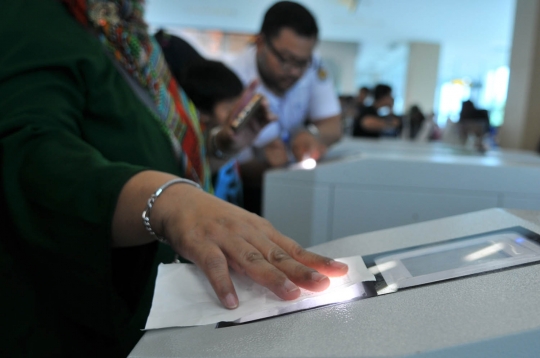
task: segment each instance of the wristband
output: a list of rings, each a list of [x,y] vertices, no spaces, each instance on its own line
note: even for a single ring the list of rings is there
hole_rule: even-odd
[[[190,180],[182,178],[178,178],[169,181],[164,184],[155,191],[150,197],[148,201],[145,209],[142,214],[143,223],[147,231],[153,236],[161,243],[169,244],[169,241],[164,237],[156,234],[153,230],[150,223],[150,214],[156,199],[162,194],[165,189],[174,184],[181,183],[189,184],[196,187],[201,190],[202,190],[199,184]]]

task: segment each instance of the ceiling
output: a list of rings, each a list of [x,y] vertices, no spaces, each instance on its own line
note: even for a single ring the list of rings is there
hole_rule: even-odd
[[[359,42],[361,48],[357,66],[360,71],[376,71],[381,59],[388,55],[397,45],[412,41],[441,43],[441,60],[439,78],[446,79],[461,76],[481,78],[488,69],[508,64],[511,45],[516,0],[360,0],[355,11],[350,11],[343,0],[297,0],[315,13],[321,32],[321,39],[326,40]],[[147,0],[147,21],[154,26],[177,27],[190,27],[204,29],[216,29],[234,32],[256,33],[260,26],[264,12],[275,0]]]

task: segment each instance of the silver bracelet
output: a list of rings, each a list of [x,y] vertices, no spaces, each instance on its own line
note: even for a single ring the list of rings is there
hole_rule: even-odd
[[[145,209],[142,214],[143,223],[147,231],[153,236],[161,243],[169,244],[168,240],[164,237],[156,234],[153,230],[150,223],[150,214],[156,199],[162,194],[165,189],[174,184],[178,183],[182,183],[189,184],[196,187],[201,190],[202,190],[199,184],[190,180],[181,178],[177,178],[169,181],[164,184],[155,191],[150,197],[148,201]]]

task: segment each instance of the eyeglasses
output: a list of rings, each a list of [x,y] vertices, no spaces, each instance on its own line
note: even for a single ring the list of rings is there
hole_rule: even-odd
[[[292,59],[288,59],[279,52],[272,44],[268,38],[266,37],[265,42],[268,48],[272,53],[278,60],[281,66],[284,70],[288,70],[296,68],[297,69],[303,71],[307,69],[311,65],[312,61],[311,56],[309,59],[300,61]]]

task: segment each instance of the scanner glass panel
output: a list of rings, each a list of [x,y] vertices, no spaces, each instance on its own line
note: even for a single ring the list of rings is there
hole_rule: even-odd
[[[423,255],[400,260],[412,276],[417,276],[429,274],[436,272],[449,270],[457,268],[475,265],[499,259],[507,258],[511,256],[502,250],[488,250],[494,245],[489,243],[484,243],[466,247]],[[483,249],[488,253],[484,256],[480,255],[477,259],[473,256],[475,253],[482,252]]]
[[[508,232],[499,234],[494,234],[452,242],[446,242],[427,247],[410,249],[393,254],[375,258],[375,263],[391,291],[396,289],[416,286],[444,280],[487,272],[533,262],[540,261],[540,245],[516,232]]]

